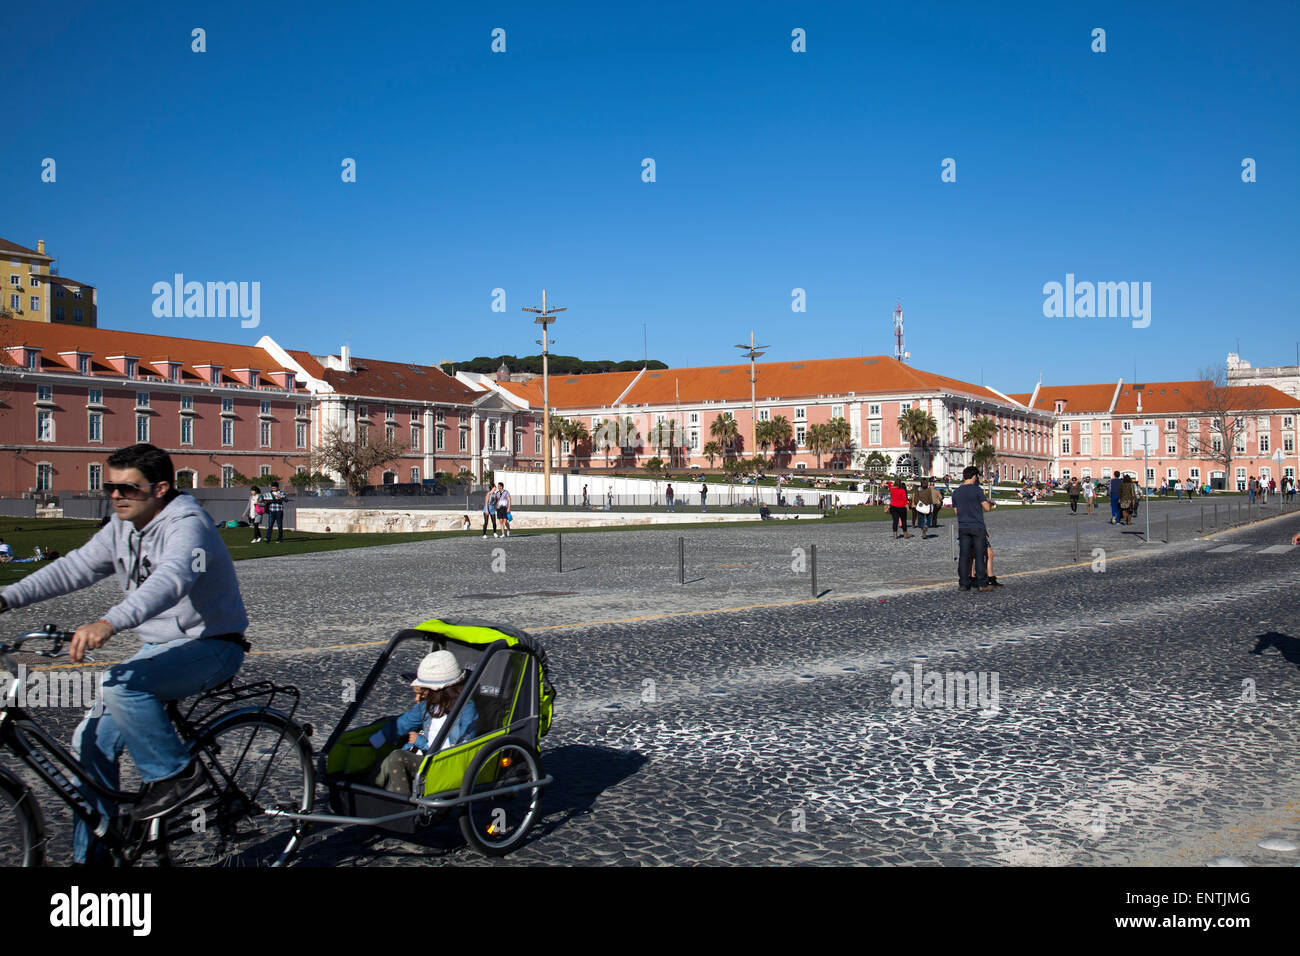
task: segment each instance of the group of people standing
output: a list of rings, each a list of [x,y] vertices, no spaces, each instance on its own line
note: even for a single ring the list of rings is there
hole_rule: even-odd
[[[251,486],[246,509],[241,518],[246,519],[254,532],[252,543],[270,542],[273,528],[278,527],[277,543],[283,542],[284,529],[283,524],[285,495],[281,492],[279,482],[272,482],[268,491],[262,492],[258,486]],[[264,538],[262,532],[261,523],[264,518],[266,526]]]
[[[489,522],[492,526],[492,538],[510,536],[512,517],[510,509],[510,494],[505,488],[503,482],[498,482],[495,488],[490,487],[484,501],[482,537],[486,539]]]
[[[937,517],[944,504],[944,494],[937,482],[932,484],[929,478],[921,478],[916,488],[909,488],[905,482],[898,480],[887,482],[885,488],[888,497],[886,506],[889,510],[894,539],[900,538],[900,526],[903,538],[910,538],[909,525],[909,510],[913,529],[920,529],[923,540],[929,527],[937,527]]]

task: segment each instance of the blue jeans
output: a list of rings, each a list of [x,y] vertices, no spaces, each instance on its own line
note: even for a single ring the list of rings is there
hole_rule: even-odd
[[[1248,492],[1248,499],[1251,504],[1255,503],[1256,499],[1256,492],[1251,488]]]
[[[125,744],[129,748],[144,783],[175,777],[189,765],[192,756],[173,728],[164,708],[164,701],[178,700],[207,691],[237,674],[245,654],[240,646],[222,641],[187,639],[161,644],[144,644],[134,656],[107,669],[101,696],[73,734],[72,745],[89,778],[106,787],[118,790],[120,778],[118,762]],[[90,847],[91,833],[79,818],[74,826],[74,859],[85,862]],[[116,807],[87,791],[87,798],[108,816],[116,816]]]
[[[283,540],[283,535],[284,531],[283,524],[283,511],[268,511],[266,514],[266,525],[265,536],[269,541],[272,531],[272,527],[277,523],[279,527],[279,535],[278,540]]]
[[[1117,524],[1122,520],[1122,516],[1119,504],[1119,497],[1115,495],[1110,497],[1112,513],[1112,517]]]

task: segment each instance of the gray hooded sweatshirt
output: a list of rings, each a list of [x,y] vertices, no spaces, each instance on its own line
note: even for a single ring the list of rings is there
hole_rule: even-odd
[[[163,643],[184,639],[244,632],[249,624],[230,555],[210,516],[191,495],[180,493],[139,532],[132,523],[114,516],[89,542],[5,589],[2,597],[12,610],[85,588],[115,573],[126,598],[102,616],[116,631],[135,630],[145,643]]]

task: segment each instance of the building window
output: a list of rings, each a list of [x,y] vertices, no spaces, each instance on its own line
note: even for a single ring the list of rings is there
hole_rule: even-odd
[[[222,487],[232,487],[234,475],[235,470],[233,466],[229,465],[223,465],[221,471],[221,483]]]
[[[271,402],[265,400],[260,402],[260,415],[271,415]]]
[[[844,405],[832,405],[832,418],[844,418]]]
[[[181,402],[180,409],[186,411],[192,411],[194,407],[193,395],[183,395],[181,398]]]
[[[136,415],[136,441],[139,443],[149,443],[150,417],[146,415]]]
[[[88,442],[102,442],[102,423],[103,417],[102,413],[93,412],[88,415]]]
[[[458,430],[458,450],[465,451],[469,446],[469,428],[461,426]],[[540,453],[541,449],[540,432],[537,435],[537,452]]]
[[[900,415],[905,413],[911,410],[912,406],[912,402],[901,402],[900,405]]]
[[[55,311],[55,321],[62,322],[65,320],[65,310],[63,306],[56,306]],[[56,290],[57,292],[61,292],[61,290]]]
[[[1282,423],[1282,428],[1292,428],[1294,420],[1292,416],[1283,416]]]
[[[265,477],[269,476],[271,472],[269,465],[264,464],[259,467],[259,477]]]
[[[21,288],[21,275],[11,273],[9,277],[10,281],[10,286],[16,288]]]
[[[1290,454],[1295,451],[1295,444],[1293,436],[1288,435],[1283,437],[1283,449],[1284,453]]]
[[[136,393],[136,407],[146,408],[150,407],[150,393],[141,391]]]
[[[28,370],[37,371],[41,371],[41,354],[39,349],[29,349],[26,356]]]
[[[410,471],[410,481],[414,484],[420,482],[420,469],[417,467],[412,467]]]
[[[881,442],[881,424],[878,420],[869,423],[869,443],[873,445],[879,445]]]
[[[232,398],[223,397],[221,400],[221,409],[223,413],[234,413],[234,399]]]
[[[758,414],[758,421],[770,421],[770,410],[765,408],[763,409],[759,409]]]
[[[1236,487],[1238,491],[1242,491],[1246,490],[1246,467],[1236,467]]]
[[[77,355],[77,370],[79,374],[90,374],[90,357],[85,355]]]
[[[40,298],[37,296],[30,296],[30,308],[32,312],[40,312]]]
[[[1177,455],[1177,440],[1172,438],[1166,442],[1166,455]]]
[[[437,451],[444,451],[445,435],[445,429],[437,429],[435,433],[435,446]]]
[[[55,284],[54,287],[54,294],[56,298],[64,298],[65,294],[64,290],[62,286]],[[62,311],[60,308],[60,314]],[[61,313],[59,317],[62,317]]]
[[[267,448],[271,446],[271,423],[266,421],[261,421],[259,430],[260,447]]]
[[[21,311],[21,295],[18,293],[12,293],[10,296],[10,308],[15,311]]]
[[[1080,433],[1087,434],[1092,432],[1092,421],[1081,421],[1079,429]]]
[[[308,417],[307,409],[307,405],[303,403],[298,403],[295,407],[295,417],[302,418]]]
[[[395,440],[395,427],[391,425],[387,425],[385,428],[385,441],[391,445]]]
[[[368,406],[364,405],[359,405],[357,414],[359,418],[368,418]]]
[[[193,445],[193,419],[187,416],[183,416],[180,421],[181,445]]]
[[[1121,454],[1125,456],[1131,456],[1133,449],[1133,440],[1131,435],[1124,435],[1122,438],[1122,450]]]
[[[369,424],[362,422],[364,423],[358,423],[357,433],[358,431],[358,441],[360,445],[365,446],[369,444]]]
[[[877,417],[881,415],[881,405],[877,403],[870,403],[868,406],[868,417]]]
[[[222,420],[222,446],[233,446],[234,442],[233,437],[233,421],[229,420]]]
[[[542,439],[541,430],[535,424],[534,429],[534,454],[540,454],[542,451]],[[464,450],[464,430],[461,433],[461,450]],[[438,437],[441,439],[441,432]],[[441,450],[441,444],[438,449]]]
[[[36,487],[38,491],[48,491],[52,490],[53,468],[51,463],[37,463],[36,470]]]
[[[37,402],[53,402],[53,393],[52,386],[48,385],[37,385]]]
[[[1262,455],[1270,451],[1270,436],[1266,434],[1261,434],[1259,437],[1259,450]]]
[[[386,420],[390,420],[394,418],[394,406],[385,406],[385,416]]]
[[[90,463],[87,468],[88,486],[88,491],[100,491],[102,488],[102,465],[99,463]]]
[[[795,438],[797,446],[804,446],[806,431],[804,425],[799,425],[795,427]]]
[[[442,410],[437,410],[435,413],[435,422],[440,424],[445,423],[445,412]]]
[[[297,423],[295,429],[295,444],[298,449],[306,448],[307,444],[307,425],[304,423]]]
[[[41,410],[37,412],[37,441],[44,442],[54,442],[54,421],[52,412],[45,410]]]
[[[412,424],[410,428],[410,450],[413,452],[420,452],[420,429],[418,425]]]
[[[1067,421],[1068,422],[1062,422],[1060,426],[1062,433],[1069,433],[1071,429],[1070,427],[1071,423]]]
[[[125,376],[130,379],[134,379],[136,375],[137,360],[133,358],[125,358]],[[76,310],[77,314],[79,314],[81,310]]]
[[[1121,423],[1121,430],[1124,432],[1131,432],[1133,422],[1129,420],[1126,420]]]
[[[1071,438],[1067,436],[1061,438],[1061,455],[1068,455],[1072,454],[1071,449]]]
[[[1165,422],[1165,431],[1176,431],[1177,427],[1177,421],[1173,419],[1166,419]]]

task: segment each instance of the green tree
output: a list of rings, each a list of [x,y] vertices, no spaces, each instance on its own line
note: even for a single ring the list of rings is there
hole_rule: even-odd
[[[914,406],[901,414],[897,423],[903,438],[922,452],[923,457],[928,459],[930,444],[938,432],[937,422],[926,410]],[[930,469],[927,462],[924,473],[928,474]]]
[[[739,433],[738,425],[731,413],[721,413],[710,426],[710,433],[713,438],[720,442],[727,455],[734,452]]]
[[[722,449],[718,442],[714,441],[710,441],[703,445],[702,451],[709,462],[709,467],[713,468],[715,458],[722,456]]]
[[[793,440],[794,433],[792,425],[785,416],[777,415],[770,420],[770,434],[774,451],[774,460],[778,461],[783,449],[788,450]]]

